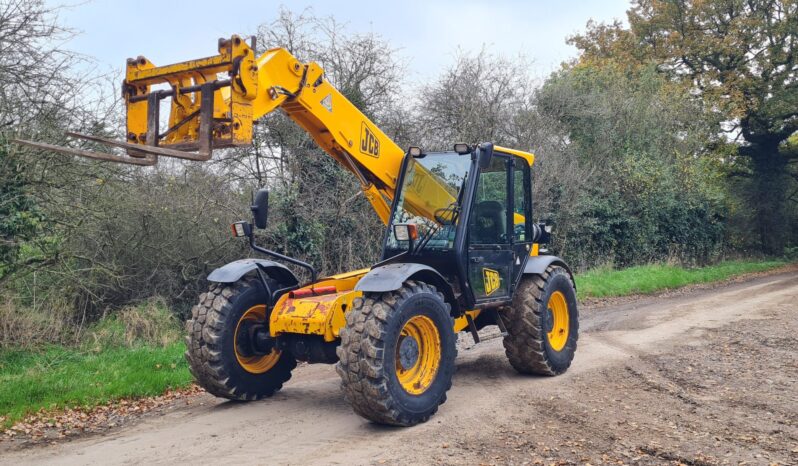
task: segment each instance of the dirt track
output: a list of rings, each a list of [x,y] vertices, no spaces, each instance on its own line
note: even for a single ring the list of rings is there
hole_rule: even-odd
[[[570,372],[554,379],[517,376],[506,361],[498,338],[459,352],[457,374],[447,402],[429,423],[409,429],[387,428],[369,424],[353,414],[340,395],[338,377],[330,366],[304,366],[296,371],[294,379],[273,399],[250,404],[224,403],[202,394],[202,404],[176,410],[104,436],[1,454],[0,463],[137,464],[167,463],[416,464],[442,463],[453,464],[562,464],[581,463],[673,464],[798,464],[798,272],[794,271],[705,290],[635,301],[595,309],[583,308],[579,350]]]

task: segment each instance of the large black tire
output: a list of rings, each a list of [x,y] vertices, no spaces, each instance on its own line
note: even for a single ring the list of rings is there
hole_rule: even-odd
[[[266,302],[262,286],[255,277],[246,277],[233,284],[216,283],[211,285],[208,292],[201,295],[198,304],[192,308],[192,317],[187,321],[186,326],[188,332],[186,357],[191,372],[200,386],[215,396],[234,400],[247,401],[256,400],[273,395],[291,376],[291,371],[297,366],[292,354],[280,353],[276,363],[264,373],[253,373],[245,369],[236,357],[235,342],[235,334],[239,322],[247,311]],[[267,307],[266,316],[272,310]]]
[[[336,369],[342,380],[342,389],[346,398],[357,414],[376,423],[401,426],[411,426],[428,420],[445,400],[455,368],[456,348],[450,306],[433,285],[408,280],[400,290],[386,293],[368,293],[363,297],[355,300],[352,310],[348,313],[346,327],[341,330],[341,344],[337,350],[339,360]],[[425,354],[432,354],[439,361],[434,376],[430,376],[423,392],[416,394],[407,391],[399,380],[397,361],[401,365],[416,360],[404,353],[401,357],[397,354],[400,347],[400,333],[409,326],[412,318],[414,322],[430,322],[439,336],[439,359],[436,351]],[[415,358],[420,359],[424,357],[423,346],[416,346]]]
[[[510,363],[519,373],[554,376],[565,372],[571,364],[576,350],[578,337],[578,313],[576,296],[574,286],[570,276],[564,268],[550,265],[542,275],[525,275],[516,291],[511,306],[500,311],[508,333],[503,342]],[[553,347],[547,332],[552,329],[552,312],[549,307],[551,296],[558,292],[564,296],[568,315],[568,331],[564,346],[558,349]]]

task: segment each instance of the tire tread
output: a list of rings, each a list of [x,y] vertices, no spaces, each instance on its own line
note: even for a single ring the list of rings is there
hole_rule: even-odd
[[[191,309],[192,316],[186,323],[187,336],[185,357],[189,365],[189,369],[198,384],[211,394],[218,397],[234,400],[251,401],[271,396],[280,389],[291,377],[291,371],[296,365],[296,361],[291,358],[268,372],[269,377],[255,389],[251,388],[245,390],[238,385],[223,357],[224,349],[222,345],[224,331],[228,325],[236,325],[238,322],[231,322],[233,309],[232,302],[234,298],[248,288],[260,285],[253,276],[231,284],[212,283],[207,292],[200,295],[199,303]]]
[[[356,299],[352,309],[346,316],[346,325],[341,331],[341,344],[337,349],[339,361],[336,365],[336,370],[342,381],[341,387],[345,397],[358,415],[377,423],[391,425],[408,426],[427,421],[446,400],[445,392],[451,387],[451,376],[448,380],[442,396],[435,407],[429,412],[419,415],[403,411],[389,390],[389,368],[384,367],[384,353],[389,314],[396,311],[411,296],[422,293],[433,293],[446,305],[447,316],[451,308],[445,301],[442,293],[438,292],[434,286],[421,282],[409,280],[397,291],[368,295]],[[453,320],[450,315],[449,322],[453,327]],[[455,347],[452,362],[456,355]]]
[[[551,265],[540,275],[532,275],[523,277],[516,292],[511,306],[503,308],[500,312],[506,317],[504,321],[508,334],[503,340],[506,354],[511,365],[520,373],[552,376],[560,374],[566,371],[570,365],[570,359],[564,367],[556,367],[549,358],[546,349],[543,314],[546,310],[543,300],[546,286],[555,275],[565,275],[573,288],[573,282],[567,271],[559,266]],[[569,340],[569,351],[575,352],[578,338],[578,310],[574,307],[571,328],[574,338]]]

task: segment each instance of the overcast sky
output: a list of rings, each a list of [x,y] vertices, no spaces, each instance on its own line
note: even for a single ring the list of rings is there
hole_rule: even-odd
[[[216,54],[216,39],[236,33],[241,35],[254,33],[258,25],[274,21],[281,4],[298,13],[310,6],[318,16],[332,15],[354,32],[376,32],[396,47],[407,64],[410,81],[421,81],[435,76],[451,63],[458,50],[478,51],[485,45],[493,52],[512,57],[522,53],[531,59],[532,75],[541,78],[558,67],[561,62],[575,56],[575,49],[565,44],[566,36],[583,30],[588,20],[608,21],[625,18],[628,0],[577,0],[566,2],[535,0],[526,1],[408,0],[395,2],[365,1],[176,0],[91,0],[63,10],[60,15],[63,23],[79,31],[79,35],[67,44],[68,48],[95,58],[103,69],[122,71],[126,57],[144,55],[158,65]],[[63,4],[64,0],[47,1],[52,4]]]

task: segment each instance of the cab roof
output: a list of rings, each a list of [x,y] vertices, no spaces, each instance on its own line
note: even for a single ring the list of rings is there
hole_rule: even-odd
[[[494,151],[496,151],[520,157],[526,160],[531,167],[534,164],[535,155],[531,153],[514,149],[504,147],[500,146],[494,146]]]

